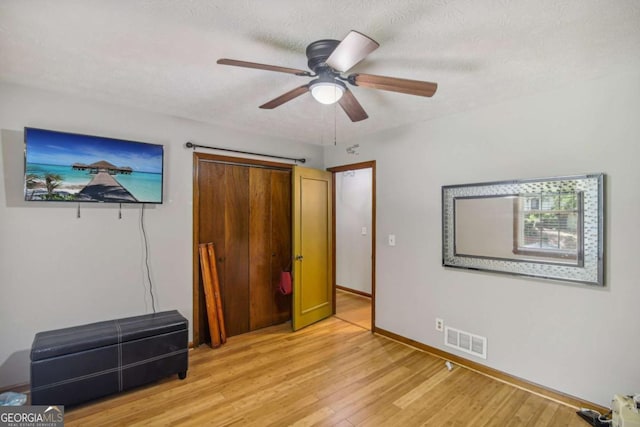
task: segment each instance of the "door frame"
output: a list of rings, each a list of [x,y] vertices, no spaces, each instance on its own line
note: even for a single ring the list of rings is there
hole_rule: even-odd
[[[368,161],[338,166],[327,168],[327,170],[333,173],[332,195],[333,199],[332,216],[332,254],[333,270],[332,274],[333,290],[333,314],[336,315],[336,273],[337,269],[336,252],[336,179],[336,173],[355,170],[371,168],[372,172],[372,211],[371,248],[372,252],[371,257],[371,333],[375,332],[376,326],[375,322],[376,270],[376,160]]]
[[[229,164],[253,167],[260,167],[274,169],[284,169],[293,170],[293,164],[267,161],[256,159],[233,157],[221,155],[198,152],[193,152],[193,206],[192,211],[193,219],[192,242],[193,249],[192,260],[193,267],[192,274],[192,289],[193,293],[192,304],[192,322],[193,346],[196,347],[204,343],[206,338],[204,333],[201,329],[201,324],[200,320],[202,316],[200,308],[200,300],[205,297],[200,291],[200,270],[198,246],[200,221],[199,208],[199,194],[200,190],[198,182],[199,174],[198,166],[201,160],[217,163]]]

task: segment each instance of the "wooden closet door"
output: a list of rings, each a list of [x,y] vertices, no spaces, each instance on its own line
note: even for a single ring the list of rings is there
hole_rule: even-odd
[[[198,213],[196,243],[214,242],[216,251],[218,272],[227,336],[233,336],[286,321],[291,318],[291,296],[282,296],[278,290],[280,273],[291,264],[291,170],[234,164],[225,159],[221,162],[198,158],[197,169],[197,181]],[[194,286],[194,323],[198,326],[197,334],[198,344],[209,336],[201,277]],[[200,275],[199,264],[195,264],[194,274]]]
[[[291,269],[292,253],[291,245],[292,241],[291,236],[291,171],[273,170],[271,174],[271,250],[273,255],[271,259],[271,281],[276,289],[279,283],[281,270]],[[283,295],[277,291],[275,295],[275,302],[273,318],[273,324],[282,323],[291,319],[291,295]]]
[[[225,253],[225,178],[226,166],[223,164],[200,160],[198,164],[198,209],[200,221],[198,229],[198,244],[203,243],[213,242],[216,250],[218,272],[221,289],[224,289],[225,279],[224,261]],[[199,330],[202,337],[210,337],[206,313],[206,306],[200,268],[196,271],[199,277],[198,318],[194,320],[199,323]]]
[[[225,165],[225,255],[223,259],[224,264],[224,285],[221,285],[221,291],[226,329],[229,336],[238,335],[250,331],[249,316],[249,221],[249,166]]]
[[[281,272],[289,266],[291,257],[291,228],[290,217],[291,213],[290,194],[291,183],[289,171],[273,170],[253,167],[250,172],[250,244],[250,329],[254,330],[286,321],[290,318],[291,302],[290,296],[283,296],[278,290]]]
[[[250,201],[249,205],[250,231],[250,283],[249,287],[250,299],[250,329],[253,330],[272,325],[273,321],[273,302],[275,294],[271,278],[271,260],[272,256],[271,245],[271,170],[253,167],[250,171]]]

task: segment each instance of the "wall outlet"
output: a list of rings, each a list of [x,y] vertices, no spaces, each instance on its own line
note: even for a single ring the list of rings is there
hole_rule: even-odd
[[[435,329],[438,331],[442,332],[444,329],[444,323],[443,319],[437,318],[435,320]]]

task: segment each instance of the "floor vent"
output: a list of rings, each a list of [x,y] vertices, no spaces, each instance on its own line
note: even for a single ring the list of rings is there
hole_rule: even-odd
[[[445,345],[482,358],[487,359],[487,338],[446,326],[445,329]]]

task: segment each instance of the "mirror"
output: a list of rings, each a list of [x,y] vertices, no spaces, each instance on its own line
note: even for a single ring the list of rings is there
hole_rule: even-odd
[[[442,187],[443,214],[443,266],[453,267],[500,272],[603,286],[603,173],[556,178],[510,181],[448,186]]]

